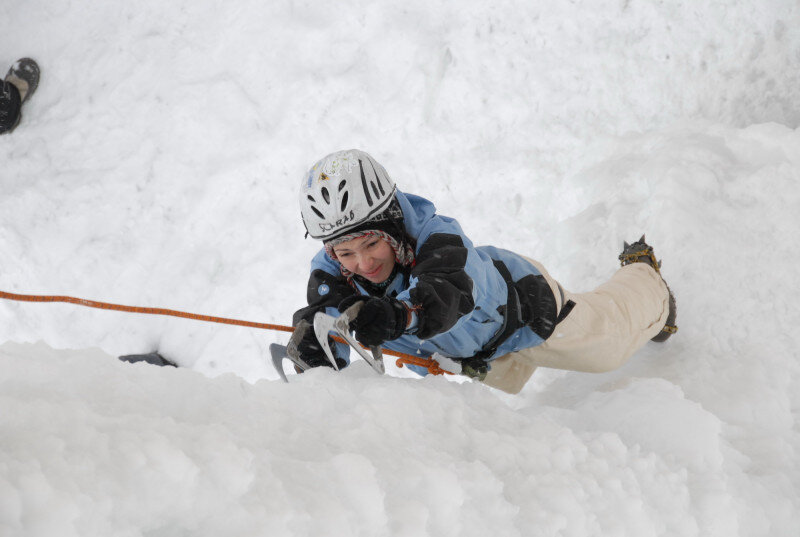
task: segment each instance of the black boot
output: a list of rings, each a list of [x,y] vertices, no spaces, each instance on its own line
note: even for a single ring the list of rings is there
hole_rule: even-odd
[[[38,87],[40,72],[38,64],[30,58],[22,58],[13,64],[1,83],[0,92],[0,134],[13,131],[19,123],[21,118],[21,107],[34,93]]]
[[[40,75],[40,70],[38,65],[32,58],[22,58],[13,64],[6,75],[5,80],[16,85],[19,90],[22,104],[30,99],[38,87]]]
[[[653,248],[645,242],[644,234],[640,239],[632,244],[624,243],[623,252],[618,256],[622,266],[638,262],[645,263],[654,268],[659,275],[663,278],[660,272],[661,262],[657,260],[654,254]],[[667,284],[669,296],[669,310],[667,319],[662,331],[651,339],[653,342],[665,342],[673,333],[677,332],[676,319],[677,310],[675,297]]]
[[[18,88],[10,82],[0,81],[0,134],[11,132],[19,123],[21,116],[20,110],[21,108],[21,100]]]

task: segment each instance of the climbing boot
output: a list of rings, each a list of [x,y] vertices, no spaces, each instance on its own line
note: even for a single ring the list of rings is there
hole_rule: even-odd
[[[20,122],[22,104],[32,96],[38,86],[40,73],[39,68],[35,61],[29,58],[22,58],[13,64],[4,78],[0,83],[0,134],[12,132]]]
[[[21,116],[20,110],[21,108],[21,102],[19,90],[13,83],[2,80],[0,83],[0,134],[4,134],[13,131],[19,123]]]
[[[29,100],[38,87],[40,75],[40,70],[38,65],[32,58],[22,58],[13,64],[6,75],[5,81],[13,84],[18,88],[20,96],[21,104]]]
[[[663,280],[663,276],[660,272],[661,265],[661,261],[657,260],[652,247],[646,243],[644,234],[639,240],[631,244],[625,242],[623,250],[619,257],[622,267],[634,263],[645,263],[653,267]],[[675,297],[667,284],[669,296],[669,310],[666,322],[660,333],[650,339],[655,342],[664,342],[673,334],[677,331],[676,320],[677,310]]]

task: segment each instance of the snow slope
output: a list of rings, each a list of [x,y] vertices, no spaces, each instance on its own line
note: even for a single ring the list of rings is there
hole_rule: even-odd
[[[43,66],[43,81],[13,135],[0,137],[0,290],[23,293],[55,294],[285,324],[304,300],[307,263],[319,244],[303,238],[295,189],[307,166],[330,151],[355,146],[373,153],[403,189],[433,198],[442,213],[457,217],[477,244],[490,243],[536,257],[570,290],[587,290],[613,273],[621,243],[647,232],[678,300],[680,333],[664,345],[649,345],[617,372],[596,375],[541,369],[518,397],[438,378],[411,380],[394,368],[380,378],[359,362],[341,374],[317,370],[282,385],[268,362],[267,345],[287,335],[176,319],[99,311],[75,306],[0,302],[0,531],[0,535],[523,535],[796,536],[800,530],[800,403],[798,251],[791,243],[800,226],[800,7],[793,1],[684,2],[680,1],[433,2],[145,1],[134,4],[5,0],[0,21],[1,62],[31,55]],[[113,356],[157,349],[183,366],[178,370],[118,363]]]

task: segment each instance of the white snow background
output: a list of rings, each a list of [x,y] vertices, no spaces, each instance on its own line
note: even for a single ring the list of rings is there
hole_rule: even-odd
[[[679,333],[663,345],[651,343],[621,369],[603,375],[540,369],[517,397],[439,377],[416,380],[392,366],[382,378],[360,361],[341,373],[318,369],[282,384],[268,360],[267,345],[288,340],[287,334],[177,319],[102,311],[64,304],[0,303],[0,476],[0,535],[5,536],[616,536],[800,536],[800,408],[798,234],[800,219],[800,7],[795,0],[687,1],[370,1],[142,0],[135,2],[4,0],[0,12],[0,63],[31,55],[42,65],[42,81],[15,133],[0,138],[0,290],[19,293],[55,294],[282,324],[304,303],[308,262],[320,244],[304,237],[296,197],[301,176],[316,159],[335,150],[358,147],[376,156],[403,190],[432,198],[442,214],[457,217],[476,244],[492,243],[539,259],[569,290],[587,291],[614,273],[621,244],[647,232],[677,298]],[[181,365],[178,369],[121,363],[115,356],[158,350]]]

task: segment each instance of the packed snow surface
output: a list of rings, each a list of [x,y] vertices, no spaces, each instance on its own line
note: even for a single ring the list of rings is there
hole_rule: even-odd
[[[42,67],[42,81],[15,133],[0,138],[0,291],[52,294],[282,324],[304,303],[308,262],[320,244],[303,238],[296,189],[307,167],[327,153],[356,146],[376,156],[403,190],[432,198],[442,214],[457,217],[474,242],[508,248],[538,259],[571,291],[588,291],[613,274],[622,242],[647,233],[677,298],[679,333],[663,345],[650,343],[617,372],[592,374],[540,369],[517,397],[440,377],[416,379],[391,364],[381,377],[359,360],[342,373],[318,369],[282,384],[268,359],[268,344],[288,341],[285,333],[55,304],[0,303],[0,536],[448,536],[796,536],[800,534],[800,288],[798,284],[800,209],[800,6],[793,0],[703,2],[626,0],[529,2],[211,1],[68,2],[4,0],[0,25],[0,63],[31,55]],[[123,364],[115,356],[158,349],[181,368]]]

